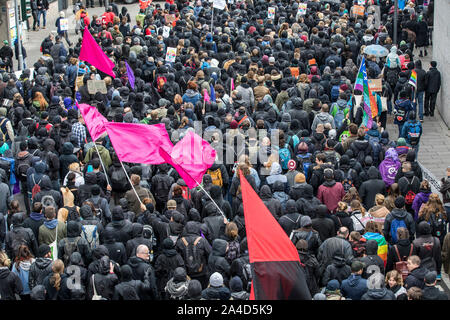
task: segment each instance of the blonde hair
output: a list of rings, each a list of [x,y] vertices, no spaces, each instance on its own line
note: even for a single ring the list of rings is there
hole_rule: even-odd
[[[347,203],[341,201],[339,202],[338,203],[338,210],[341,212],[346,212],[348,210],[348,206]]]
[[[78,162],[74,162],[70,164],[68,168],[71,172],[72,171],[80,172],[80,164]]]
[[[7,267],[9,268],[11,264],[11,261],[7,255],[4,251],[0,251],[0,266],[3,267]]]
[[[384,205],[385,198],[383,194],[376,194],[375,199],[375,203],[380,206]]]
[[[52,265],[52,270],[53,274],[50,278],[50,285],[51,285],[58,291],[60,290],[61,280],[61,275],[64,271],[64,264],[62,260],[58,259],[54,261]]]

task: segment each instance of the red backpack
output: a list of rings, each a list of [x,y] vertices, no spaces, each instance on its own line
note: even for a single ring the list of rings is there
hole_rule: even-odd
[[[405,196],[405,204],[412,205],[413,202],[415,198],[416,194],[411,189],[412,185],[414,181],[415,175],[411,181],[412,182],[408,182],[408,186],[409,190]]]
[[[407,257],[403,257],[403,260],[400,256],[397,245],[394,245],[395,250],[399,261],[395,263],[395,270],[397,270],[401,275],[403,279],[404,282],[405,280],[409,274],[409,270],[407,266],[407,262],[406,261]],[[408,257],[412,255],[413,248],[413,244],[411,244],[411,248]]]

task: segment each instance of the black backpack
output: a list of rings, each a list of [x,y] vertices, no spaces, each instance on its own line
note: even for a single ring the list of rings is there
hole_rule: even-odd
[[[31,166],[30,167],[30,162],[27,157],[27,159],[18,159],[16,163],[16,175],[19,180],[23,182],[27,181],[27,171]]]
[[[0,168],[4,170],[6,175],[6,181],[4,181],[8,184],[10,177],[10,171],[11,165],[9,161],[4,159],[0,159]]]
[[[188,242],[185,237],[182,237],[181,240],[184,245],[184,249],[183,252],[186,269],[188,275],[196,274],[201,273],[204,267],[201,258],[200,253],[197,247],[198,243],[202,239],[199,235],[193,242]]]
[[[81,238],[80,235],[73,240],[69,240],[67,237],[65,240],[64,246],[64,250],[63,261],[66,266],[70,263],[70,257],[74,252],[78,252],[78,243]]]
[[[75,206],[71,207],[65,206],[63,208],[67,209],[68,211],[67,221],[79,221],[80,219],[80,215],[77,210],[77,207]]]
[[[154,195],[157,200],[165,200],[169,197],[168,196],[170,189],[170,180],[168,179],[166,179],[160,176],[157,180],[156,178],[156,182],[154,190],[155,190],[155,194]]]
[[[121,191],[123,192],[127,190],[127,185],[128,181],[125,173],[122,168],[117,168],[112,172],[111,177],[111,187],[115,190]]]

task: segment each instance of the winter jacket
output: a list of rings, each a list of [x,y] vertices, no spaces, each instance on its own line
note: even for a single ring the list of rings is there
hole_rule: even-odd
[[[50,245],[52,243],[57,239],[59,244],[60,239],[66,238],[67,234],[66,225],[62,222],[55,219],[52,220],[48,220],[44,221],[44,224],[40,226],[39,231],[39,235],[38,239],[39,245],[44,244]],[[57,235],[55,234],[57,229]]]
[[[231,296],[231,294],[230,290],[226,287],[222,286],[223,287],[216,287],[208,286],[207,288],[202,291],[202,299],[209,300],[229,300]]]
[[[341,285],[341,291],[345,298],[353,300],[361,300],[362,296],[366,293],[368,289],[367,284],[367,280],[361,277],[361,275],[351,274],[348,278],[343,281]]]
[[[157,288],[155,275],[153,267],[146,261],[136,256],[134,256],[129,258],[127,264],[131,267],[133,275],[133,280],[139,280],[144,281],[146,277],[146,273],[148,273],[148,277],[150,284],[152,288],[150,293],[145,296],[157,300],[159,296]]]
[[[348,241],[338,235],[337,237],[326,239],[319,248],[317,258],[320,263],[321,261],[321,272],[325,271],[326,267],[332,263],[333,256],[337,253],[343,253],[345,259],[347,264],[350,264],[353,259],[353,253],[351,245]]]
[[[404,286],[406,290],[413,287],[418,287],[421,289],[423,289],[425,285],[424,279],[429,270],[426,269],[422,267],[418,267],[410,272],[410,273],[407,277],[404,282]]]
[[[294,229],[298,229],[300,226],[301,215],[297,212],[297,208],[296,203],[292,200],[288,200],[286,204],[286,208],[285,213],[278,221],[280,225],[286,233],[289,236]]]
[[[319,112],[315,117],[311,126],[311,130],[314,132],[315,132],[318,124],[323,124],[330,123],[333,129],[335,129],[336,128],[333,116],[328,113],[324,112]]]
[[[436,287],[434,286],[425,286],[422,291],[422,300],[448,300],[448,298],[447,294]]]
[[[31,264],[29,274],[29,288],[32,290],[35,286],[40,285],[42,285],[45,278],[50,274],[52,274],[52,260],[49,258],[45,258],[39,257]]]
[[[8,267],[0,267],[0,292],[1,300],[16,300],[15,294],[21,294],[23,289],[22,283],[19,277],[14,273],[9,270]]]
[[[333,280],[337,280],[341,284],[343,280],[347,278],[351,274],[351,270],[350,266],[346,264],[345,258],[339,255],[335,255],[332,260],[332,263],[326,267],[325,271],[322,277],[322,286],[326,286],[329,281]]]
[[[230,277],[230,265],[225,257],[226,251],[228,244],[226,240],[220,239],[215,239],[212,246],[212,250],[208,259],[208,270],[210,275],[215,272],[219,272],[222,276],[225,284],[227,287]]]
[[[140,202],[137,198],[135,192],[132,190],[130,190],[126,192],[125,197],[128,201],[129,206],[130,210],[134,212],[137,216],[141,213]],[[138,185],[134,187],[141,201],[145,198],[149,198],[152,199],[152,200],[155,204],[153,195],[151,194],[149,190]]]
[[[375,205],[375,198],[376,194],[380,193],[381,194],[386,195],[386,187],[384,181],[378,178],[379,174],[378,170],[374,167],[370,167],[368,171],[369,180],[363,182],[359,189],[359,194],[362,200],[362,203],[366,210],[369,209]]]
[[[295,246],[297,242],[302,239],[307,241],[308,245],[308,251],[316,256],[317,256],[318,250],[321,244],[322,244],[322,240],[321,240],[318,232],[313,229],[302,228],[295,230],[294,230],[292,234],[291,240]]]
[[[41,191],[35,195],[33,199],[33,203],[38,202],[42,202],[42,199],[46,196],[51,196],[53,199],[55,203],[58,208],[54,208],[57,209],[61,208],[64,205],[63,202],[61,194],[57,191],[53,189],[52,183],[49,177],[47,176],[43,176],[40,183],[39,184],[41,188]],[[35,182],[38,183],[38,181]]]
[[[436,93],[440,90],[441,84],[441,75],[439,71],[435,68],[431,67],[428,72],[427,72],[425,77],[426,87],[426,92],[429,93]]]
[[[337,233],[340,227],[344,226],[348,228],[350,233],[354,230],[353,227],[353,221],[349,214],[346,212],[342,211],[338,211],[333,214],[329,216],[333,221],[335,225],[335,229]]]
[[[112,222],[108,223],[105,229],[112,230],[115,235],[115,240],[121,242],[125,245],[127,241],[131,239],[132,235],[132,223],[129,221],[124,219],[122,208],[118,207],[114,207],[112,214]]]
[[[73,252],[66,253],[66,244],[76,242],[76,248],[74,252],[78,252],[81,255],[84,265],[88,265],[91,261],[91,255],[90,248],[89,244],[86,239],[82,238],[81,235],[82,230],[80,222],[70,221],[67,224],[67,237],[58,241],[58,258],[64,261],[70,262],[70,256]]]
[[[259,195],[264,204],[276,220],[278,220],[282,215],[283,214],[281,204],[279,200],[273,198],[271,190],[269,186],[265,185],[261,187],[261,189]]]
[[[386,266],[386,272],[388,272],[395,269],[395,263],[401,261],[405,256],[406,260],[410,255],[410,251],[412,256],[417,254],[417,248],[413,245],[409,239],[400,239],[396,245],[390,245],[388,249],[387,261]],[[395,246],[396,246],[399,253],[399,257],[397,254]],[[400,255],[400,260],[399,258]]]
[[[37,241],[32,230],[28,228],[24,228],[22,225],[14,223],[14,215],[13,218],[13,230],[7,233],[5,239],[5,250],[9,258],[14,262],[18,248],[19,244],[26,244],[30,250],[33,255],[37,255],[38,246]]]
[[[155,275],[157,280],[157,284],[160,292],[164,292],[164,288],[167,282],[173,277],[175,269],[178,267],[184,267],[184,262],[182,257],[175,249],[175,245],[170,238],[165,238],[162,244],[162,250],[160,254],[157,258],[155,262]]]
[[[380,288],[382,289],[369,289],[361,298],[361,300],[396,300],[395,294],[391,291],[385,288]]]
[[[112,300],[113,295],[115,286],[119,283],[118,276],[114,273],[110,273],[110,260],[108,256],[103,256],[100,260],[99,267],[99,271],[90,277],[87,293],[88,298],[91,299],[94,294],[94,284],[95,286],[95,290],[97,294],[108,300]]]
[[[345,195],[345,192],[341,182],[331,181],[327,181],[322,184],[318,189],[317,197],[322,203],[326,205],[329,212],[334,213],[338,205],[338,201],[339,203]]]
[[[37,240],[40,226],[44,223],[45,219],[44,215],[43,213],[39,213],[31,212],[30,217],[26,218],[23,224],[23,228],[28,228],[32,230],[34,235]]]
[[[387,215],[385,220],[383,232],[386,240],[388,242],[391,244],[393,243],[392,239],[391,230],[390,231],[392,221],[396,219],[399,220],[404,220],[410,235],[411,242],[414,238],[415,232],[416,232],[416,228],[415,223],[411,215],[406,211],[402,209],[399,209],[395,208]]]

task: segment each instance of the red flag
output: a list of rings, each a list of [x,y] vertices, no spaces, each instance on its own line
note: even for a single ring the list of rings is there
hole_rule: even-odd
[[[241,173],[240,177],[248,247],[250,263],[252,267],[252,297],[256,300],[312,300],[311,295],[308,288],[297,250],[282,228],[272,215],[259,197]]]
[[[102,50],[90,33],[86,26],[83,33],[83,38],[80,52],[79,59],[87,62],[94,66],[99,70],[109,75],[113,78],[115,78],[115,73],[114,75],[113,69],[115,65]]]

